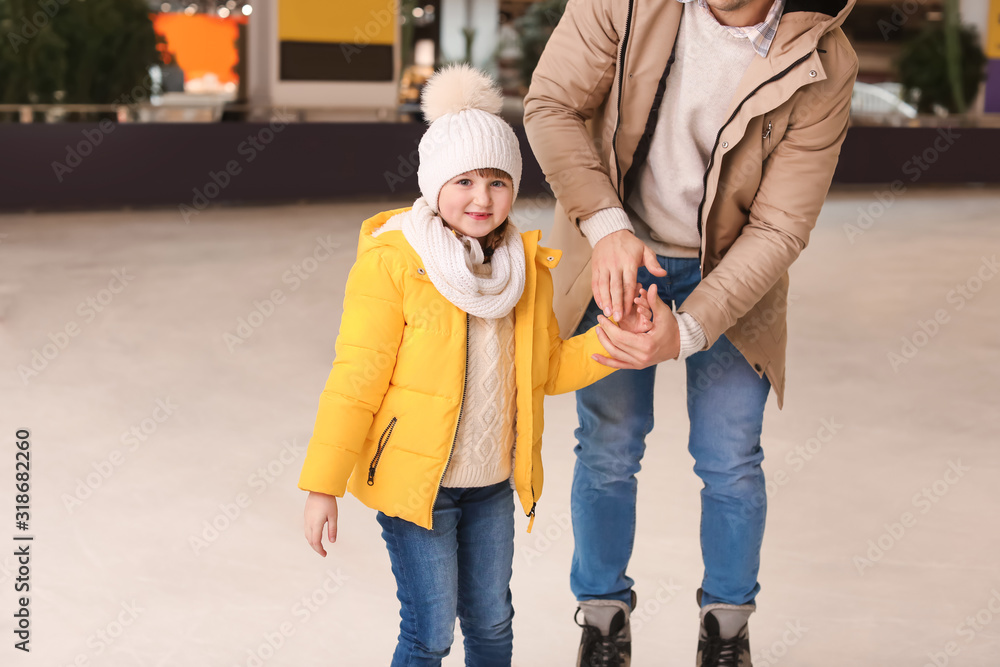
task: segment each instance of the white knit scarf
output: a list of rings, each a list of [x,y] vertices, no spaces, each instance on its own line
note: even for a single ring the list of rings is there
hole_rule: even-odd
[[[453,232],[446,227],[440,217],[434,214],[423,197],[417,199],[409,213],[402,215],[402,231],[406,239],[417,252],[432,283],[447,300],[466,313],[480,318],[495,319],[506,316],[521,297],[525,281],[525,257],[522,239],[513,224],[509,224],[502,244],[493,254],[490,263],[491,271],[489,275],[478,275],[474,267],[482,268],[484,257],[479,241]]]

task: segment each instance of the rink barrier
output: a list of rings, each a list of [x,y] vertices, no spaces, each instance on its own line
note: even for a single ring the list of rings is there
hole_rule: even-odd
[[[262,123],[120,124],[107,120],[96,123],[29,124],[0,124],[0,141],[5,159],[0,162],[0,211],[63,210],[131,207],[204,207],[222,204],[272,204],[317,201],[372,199],[398,202],[417,195],[416,148],[425,126],[414,123]],[[868,184],[897,182],[924,184],[1000,183],[1000,170],[995,167],[995,156],[1000,154],[1000,128],[919,128],[853,127],[847,134],[834,182]],[[525,159],[519,197],[534,196],[550,191],[520,126],[515,128]]]

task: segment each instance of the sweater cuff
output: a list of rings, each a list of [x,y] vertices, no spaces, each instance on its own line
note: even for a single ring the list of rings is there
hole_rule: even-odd
[[[700,351],[705,345],[707,341],[706,335],[701,327],[695,319],[687,312],[676,313],[676,318],[679,330],[680,340],[680,351],[676,361],[682,361],[696,352]]]
[[[599,210],[587,219],[580,221],[579,228],[587,238],[592,248],[605,236],[618,231],[627,230],[634,233],[634,229],[622,207],[612,207]]]

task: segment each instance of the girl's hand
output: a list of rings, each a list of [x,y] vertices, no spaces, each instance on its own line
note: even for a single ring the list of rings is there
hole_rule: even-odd
[[[336,497],[316,492],[310,492],[306,502],[304,516],[304,528],[306,540],[315,551],[324,557],[328,554],[322,544],[323,529],[324,524],[328,524],[328,539],[331,544],[336,542],[338,521],[338,510]]]
[[[624,331],[602,315],[598,315],[599,326],[597,332],[598,338],[611,357],[593,355],[595,361],[614,368],[624,368],[639,369],[646,368],[667,360],[678,358],[680,347],[679,327],[670,306],[657,297],[657,284],[653,283],[647,295],[647,305],[653,313],[653,327],[647,333],[637,334]]]
[[[636,289],[639,296],[635,297],[634,302],[634,307],[628,309],[628,314],[617,322],[617,326],[625,331],[639,334],[648,332],[652,327],[652,313],[648,299],[647,291],[637,282]]]

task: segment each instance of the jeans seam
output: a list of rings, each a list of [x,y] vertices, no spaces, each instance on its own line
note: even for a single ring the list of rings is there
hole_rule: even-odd
[[[386,515],[389,520],[387,523],[387,531],[392,541],[393,552],[397,555],[396,560],[398,564],[399,576],[397,585],[407,581],[404,565],[405,559],[399,551],[399,542],[395,534],[394,518]],[[405,658],[404,666],[412,664],[413,655],[416,645],[414,642],[409,642],[409,646]],[[404,608],[401,602],[401,611]],[[415,626],[413,629],[415,634]]]

